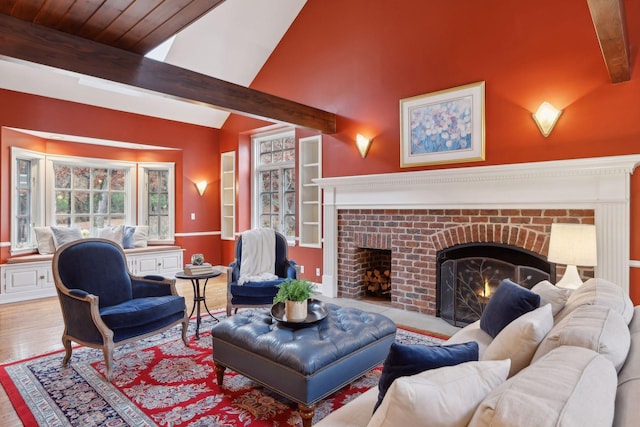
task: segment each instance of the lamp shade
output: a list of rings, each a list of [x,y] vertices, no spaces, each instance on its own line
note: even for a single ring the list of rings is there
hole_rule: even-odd
[[[585,224],[576,224],[552,223],[548,255],[547,260],[555,263],[579,266],[597,266],[597,259],[596,230],[595,225]]]

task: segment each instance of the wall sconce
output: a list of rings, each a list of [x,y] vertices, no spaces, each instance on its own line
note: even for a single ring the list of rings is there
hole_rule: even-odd
[[[372,140],[358,133],[356,137],[356,146],[361,155],[363,159],[365,158],[369,150]]]
[[[549,103],[545,101],[539,106],[537,110],[532,116],[537,125],[544,137],[548,137],[562,112]]]
[[[203,195],[208,185],[207,181],[204,181],[204,180],[194,184],[196,187],[200,196],[204,196]]]
[[[582,280],[577,270],[577,265],[584,266],[597,266],[597,258],[596,231],[595,225],[581,224],[553,223],[551,227],[551,231],[547,261],[567,265],[565,273],[560,281],[556,285],[557,287],[571,289],[575,289],[582,285]]]

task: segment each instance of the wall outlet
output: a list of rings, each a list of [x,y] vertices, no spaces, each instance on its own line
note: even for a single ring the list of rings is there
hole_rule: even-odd
[[[300,273],[304,273],[304,265],[300,265]]]
[[[195,220],[196,219],[196,215],[193,211],[191,214],[191,220]]]
[[[320,268],[316,268],[316,276],[320,276],[321,275],[321,271]]]

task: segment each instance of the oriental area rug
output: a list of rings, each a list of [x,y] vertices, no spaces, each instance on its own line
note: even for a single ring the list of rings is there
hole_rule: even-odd
[[[162,334],[117,348],[114,354],[114,369],[112,383],[107,382],[102,375],[105,369],[102,351],[84,347],[74,348],[72,359],[68,367],[61,366],[63,351],[0,365],[0,380],[24,426],[107,426],[111,427],[132,426],[202,427],[261,426],[300,426],[301,420],[296,404],[274,393],[243,376],[227,369],[223,390],[217,386],[212,358],[211,329],[216,322],[206,315],[201,326],[200,341],[193,340],[194,324],[190,324],[190,347],[185,347],[180,337],[180,327],[175,327]],[[382,369],[378,367],[317,404],[314,420],[315,423],[370,388],[376,387]],[[399,328],[396,337],[398,342],[437,345],[443,342],[441,338]],[[221,319],[225,314],[215,314]]]

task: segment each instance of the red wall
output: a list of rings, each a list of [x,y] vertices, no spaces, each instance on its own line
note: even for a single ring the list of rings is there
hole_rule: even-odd
[[[637,51],[640,40],[640,0],[625,0],[632,69],[632,80],[612,85],[601,53],[587,4],[584,0],[543,0],[532,2],[497,0],[488,3],[475,0],[444,1],[407,0],[396,2],[381,0],[309,0],[250,87],[339,114],[337,134],[323,136],[323,176],[328,177],[458,167],[630,154],[640,153],[640,77]],[[486,161],[476,163],[402,169],[399,165],[399,101],[404,98],[458,86],[485,80]],[[531,117],[532,112],[545,99],[564,111],[551,135],[544,139]],[[374,137],[368,156],[361,160],[353,142],[358,131]],[[321,252],[294,248],[290,253],[302,259],[301,263],[321,264]],[[251,129],[252,123],[237,119],[222,139],[228,142],[239,139],[233,133]],[[640,231],[632,224],[632,259],[640,259]],[[631,293],[636,303],[640,303],[640,273],[632,270]],[[633,176],[632,213],[640,212],[640,184]],[[250,189],[249,176],[239,175],[239,192]],[[239,211],[250,210],[249,200],[239,195]],[[248,141],[241,141],[238,150],[248,152]]]
[[[176,179],[176,233],[189,233],[208,232],[212,235],[176,237],[176,243],[185,249],[185,260],[189,259],[192,253],[203,253],[208,261],[216,264],[220,262],[220,240],[218,235],[213,235],[220,227],[219,188],[219,157],[218,130],[209,128],[154,118],[4,90],[0,90],[0,126],[138,143],[175,148],[171,150],[132,150],[83,144],[74,144],[42,140],[16,133],[4,128],[1,136],[0,191],[0,241],[10,242],[10,147],[14,145],[50,153],[80,156],[151,162],[174,162]],[[207,179],[209,185],[202,198],[198,195],[194,182]],[[9,248],[3,247],[0,253],[0,262],[4,262],[9,255]],[[190,212],[196,213],[196,221],[190,219]]]

